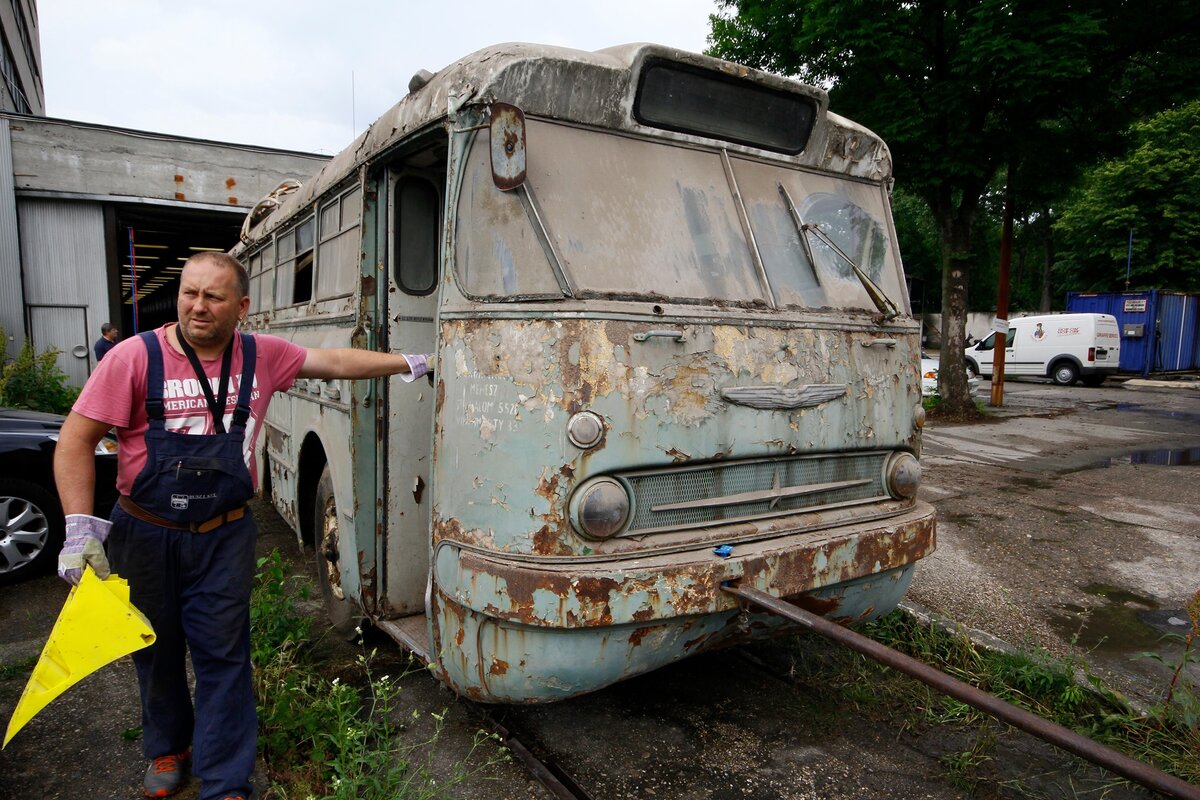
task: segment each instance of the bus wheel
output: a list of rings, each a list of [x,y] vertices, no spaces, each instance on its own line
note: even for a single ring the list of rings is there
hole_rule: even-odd
[[[339,567],[339,519],[329,466],[325,465],[317,486],[314,509],[315,544],[318,582],[326,611],[332,627],[340,634],[348,638],[352,638],[358,623],[356,610],[352,601],[346,597],[341,586],[341,575]]]
[[[1075,383],[1078,378],[1078,370],[1072,362],[1068,361],[1061,361],[1053,366],[1052,376],[1053,382],[1058,385],[1065,386],[1069,386]]]

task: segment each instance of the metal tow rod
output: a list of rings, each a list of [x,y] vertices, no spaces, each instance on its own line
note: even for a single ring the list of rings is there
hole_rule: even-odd
[[[1200,787],[1185,782],[1059,725],[950,676],[928,665],[835,623],[756,589],[724,584],[723,589],[770,612],[786,618],[927,684],[944,693],[1065,750],[1099,765],[1110,771],[1164,794],[1188,800],[1200,800]]]

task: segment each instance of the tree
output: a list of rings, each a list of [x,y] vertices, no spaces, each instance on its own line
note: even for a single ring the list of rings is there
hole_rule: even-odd
[[[903,3],[880,0],[719,0],[720,13],[712,16],[711,54],[829,87],[831,108],[879,132],[892,149],[898,182],[925,200],[939,228],[942,260],[943,367],[939,387],[945,409],[952,414],[972,411],[963,361],[969,277],[975,261],[972,236],[981,199],[1000,170],[1019,177],[1037,155],[1048,168],[1079,162],[1054,147],[1072,141],[1084,152],[1092,151],[1115,117],[1134,112],[1135,104],[1113,102],[1117,92],[1137,93],[1164,62],[1164,41],[1190,47],[1181,31],[1191,30],[1196,13],[1189,1],[1153,2],[1154,10],[1122,0],[1084,4],[1022,0],[919,0]],[[1161,85],[1184,86],[1183,70],[1169,62],[1171,79]]]
[[[1200,101],[1194,101],[1179,108],[1165,111],[1131,128],[1129,135],[1132,145],[1124,156],[1102,163],[1086,174],[1077,192],[1067,202],[1055,227],[1062,244],[1056,270],[1064,280],[1083,291],[1113,291],[1125,288],[1127,263],[1130,271],[1130,285],[1136,288],[1157,288],[1185,291],[1200,291],[1200,165]],[[1132,259],[1127,258],[1130,231],[1134,241]]]

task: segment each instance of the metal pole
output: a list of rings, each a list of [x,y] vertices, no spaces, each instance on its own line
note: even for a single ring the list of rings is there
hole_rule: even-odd
[[[1010,288],[1011,248],[1013,221],[1012,194],[1012,170],[1010,166],[1006,185],[1000,248],[998,296],[996,319],[1007,321],[1009,312]],[[1007,342],[1007,325],[1004,332],[997,330],[994,340],[993,356],[994,364],[991,388],[991,404],[994,408],[1003,406],[1006,348]]]
[[[1200,787],[1185,782],[1161,771],[952,677],[930,666],[812,613],[756,589],[724,584],[725,590],[747,601],[788,619],[927,684],[940,691],[1058,747],[1095,763],[1119,775],[1167,795],[1190,800],[1200,800]]]
[[[1129,229],[1127,261],[1127,271],[1125,285],[1125,290],[1129,291],[1132,253],[1133,229]]]
[[[134,244],[134,228],[128,226],[129,254],[129,262],[131,273],[132,320],[133,335],[137,335],[139,331],[138,308],[138,292],[136,266],[136,258]]]

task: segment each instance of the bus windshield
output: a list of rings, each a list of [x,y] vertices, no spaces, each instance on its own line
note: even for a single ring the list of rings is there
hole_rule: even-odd
[[[732,156],[726,166],[721,153],[534,120],[528,120],[528,186],[538,200],[546,232],[572,286],[578,294],[590,296],[666,298],[682,301],[807,308],[876,309],[846,259],[850,258],[893,298],[900,298],[898,266],[883,221],[886,215],[882,188]],[[502,193],[492,186],[487,138],[478,136],[468,157],[458,204],[456,267],[469,295],[485,299],[562,296],[550,259],[517,192]],[[731,183],[739,190],[769,287],[760,278]],[[820,226],[818,236],[801,226]]]

